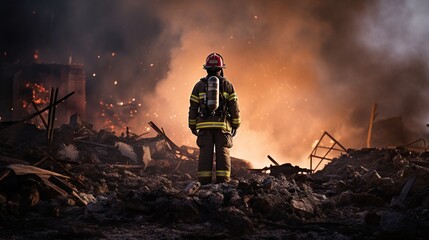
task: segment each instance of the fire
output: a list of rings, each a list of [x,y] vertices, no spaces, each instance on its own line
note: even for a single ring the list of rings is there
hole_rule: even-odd
[[[32,102],[33,102],[38,106],[44,107],[48,105],[49,104],[50,92],[49,90],[45,88],[42,84],[28,82],[24,84],[24,88],[27,89],[31,91],[31,95],[27,96],[23,99],[22,100],[21,105],[22,109],[28,113],[31,113],[35,111],[34,107],[32,106]],[[31,122],[40,128],[41,126],[42,128],[42,124],[38,118],[34,118]],[[46,118],[47,113],[44,113],[44,114]]]
[[[123,101],[119,100],[115,101],[113,99],[109,99],[99,100],[99,105],[100,111],[97,113],[98,119],[101,119],[101,121],[97,123],[98,127],[112,131],[125,131],[126,127],[129,127],[130,121],[134,120],[137,117],[136,114],[138,110],[142,105],[141,103],[137,103],[137,99],[134,97]]]

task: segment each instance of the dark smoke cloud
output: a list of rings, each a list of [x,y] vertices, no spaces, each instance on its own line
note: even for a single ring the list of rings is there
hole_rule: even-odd
[[[94,111],[94,102],[111,95],[115,98],[124,98],[134,96],[140,92],[148,92],[154,89],[156,83],[162,79],[168,70],[169,50],[176,45],[177,36],[163,36],[164,23],[154,12],[152,5],[155,1],[77,0],[68,0],[64,1],[48,0],[35,1],[27,0],[11,1],[7,0],[0,3],[1,20],[0,25],[2,32],[0,42],[0,48],[3,61],[27,63],[33,61],[33,52],[38,51],[40,61],[50,63],[68,63],[71,56],[73,63],[85,64],[89,94],[88,99],[90,111]],[[118,81],[118,88],[114,88],[113,81]]]
[[[428,48],[423,45],[421,41],[429,34],[428,23],[421,18],[429,7],[426,1],[379,1],[371,3],[361,1],[355,2],[355,6],[334,6],[338,11],[329,18],[322,17],[320,21],[326,21],[330,26],[335,27],[322,45],[321,52],[321,58],[328,72],[327,77],[328,84],[336,86],[331,93],[335,99],[341,99],[345,108],[353,108],[348,123],[354,126],[362,126],[368,118],[368,113],[372,103],[378,103],[383,117],[398,116],[403,116],[406,120],[408,127],[423,134],[424,123],[427,119],[427,111],[424,106],[427,100],[428,78]],[[327,12],[332,12],[332,6],[328,6]]]
[[[243,117],[243,126],[235,140],[234,155],[252,160],[257,166],[268,165],[264,155],[271,154],[282,162],[287,161],[307,165],[305,158],[323,131],[327,130],[348,147],[362,147],[372,104],[379,103],[379,119],[402,115],[406,124],[421,136],[424,132],[428,113],[425,109],[428,93],[428,65],[429,51],[425,43],[429,35],[428,4],[424,1],[311,1],[221,1],[168,1],[98,0],[46,1],[2,1],[1,6],[1,27],[6,34],[1,34],[0,49],[11,53],[3,61],[28,60],[35,49],[39,49],[42,61],[66,62],[70,54],[78,62],[85,63],[88,75],[88,104],[94,110],[100,98],[111,95],[115,98],[137,97],[144,100],[144,110],[136,121],[128,124],[133,128],[144,132],[145,122],[153,120],[165,128],[168,134],[179,144],[195,145],[195,140],[187,128],[187,111],[189,94],[196,81],[205,74],[201,67],[207,54],[214,51],[220,52],[225,58],[227,66],[225,73],[237,90]],[[118,86],[111,84],[117,80]],[[33,8],[37,14],[32,16]]]

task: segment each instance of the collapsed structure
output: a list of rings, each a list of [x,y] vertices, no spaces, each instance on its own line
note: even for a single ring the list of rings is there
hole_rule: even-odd
[[[34,111],[34,107],[39,107],[47,105],[50,99],[50,87],[54,86],[59,88],[59,94],[64,95],[73,91],[75,92],[74,97],[70,99],[58,108],[57,122],[62,124],[67,122],[70,115],[77,112],[84,118],[86,110],[86,82],[84,66],[80,64],[56,64],[38,63],[37,62],[26,64],[8,64],[4,63],[0,65],[0,117],[4,119],[18,120]],[[30,122],[42,127],[42,123],[38,118],[35,118]]]
[[[49,110],[45,131],[22,121],[0,123],[0,221],[1,237],[26,238],[84,238],[88,239],[159,238],[189,238],[193,239],[243,237],[250,239],[272,238],[277,239],[291,237],[298,239],[413,238],[424,238],[429,228],[429,153],[413,151],[405,147],[377,149],[367,148],[359,150],[347,149],[334,139],[331,150],[339,149],[339,153],[321,170],[299,168],[286,163],[281,165],[273,158],[269,158],[274,165],[261,169],[251,169],[249,162],[232,157],[232,181],[228,183],[203,185],[195,181],[198,149],[177,145],[167,137],[164,131],[152,122],[148,124],[159,134],[155,137],[144,138],[145,133],[138,135],[128,131],[119,137],[105,130],[96,131],[90,123],[82,121],[76,115],[72,115],[68,124],[53,129],[55,115],[54,106],[63,102],[71,93],[60,99],[51,100],[49,106],[25,118],[40,117],[43,111]],[[314,150],[310,156],[317,156]]]

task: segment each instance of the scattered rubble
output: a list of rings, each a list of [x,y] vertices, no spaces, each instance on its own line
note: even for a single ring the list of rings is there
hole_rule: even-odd
[[[95,131],[90,123],[79,122],[74,115],[69,124],[53,130],[52,144],[47,144],[46,131],[38,129],[33,125],[17,123],[1,129],[0,137],[0,237],[18,239],[37,238],[106,239],[166,238],[170,239],[235,238],[258,239],[281,239],[285,238],[306,239],[375,239],[406,238],[423,239],[429,232],[429,152],[415,152],[405,148],[387,149],[368,148],[359,150],[349,149],[340,156],[331,160],[323,169],[316,172],[287,164],[279,164],[271,157],[272,166],[254,171],[247,162],[233,157],[232,180],[228,183],[203,185],[195,181],[196,176],[198,149],[176,145],[151,121],[150,126],[159,134],[155,137],[147,138],[129,133],[118,136],[103,130]]]

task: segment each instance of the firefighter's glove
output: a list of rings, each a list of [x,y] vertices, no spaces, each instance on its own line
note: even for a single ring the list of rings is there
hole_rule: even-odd
[[[235,136],[237,132],[237,128],[233,128],[231,132],[232,137],[236,137]]]
[[[198,131],[195,129],[191,129],[192,133],[196,136],[198,136]]]

